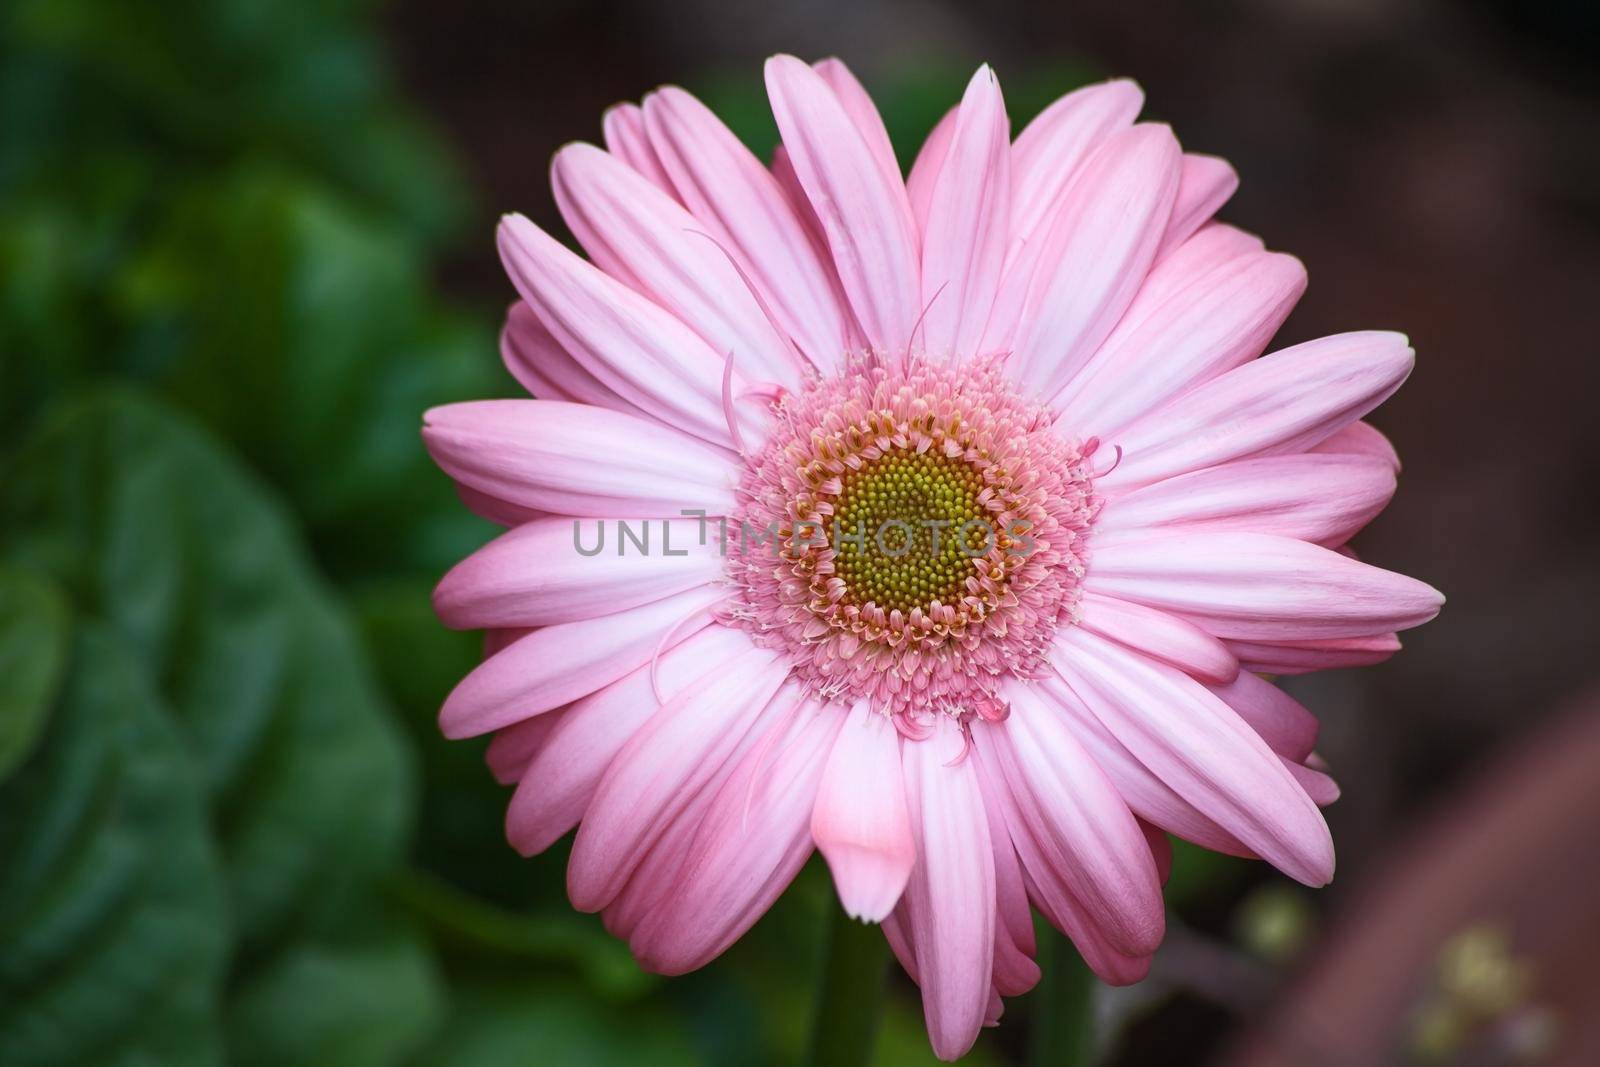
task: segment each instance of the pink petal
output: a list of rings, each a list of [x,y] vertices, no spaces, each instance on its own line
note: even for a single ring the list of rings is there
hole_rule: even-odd
[[[609,152],[671,197],[676,198],[676,192],[650,142],[642,109],[633,103],[621,103],[610,108],[604,113],[602,124],[604,143]]]
[[[1130,127],[1143,102],[1142,92],[1130,81],[1113,81],[1081,89],[1052,103],[1019,134],[1012,149],[1013,195],[1011,209],[1011,240],[1001,286],[979,349],[984,353],[1009,350],[1022,320],[1028,294],[1045,252],[1052,227],[1062,213],[1074,181],[1080,176],[1086,162],[1108,139]]]
[[[1140,819],[1140,827],[1146,838],[1162,885],[1165,886],[1170,877],[1174,860],[1173,848],[1169,837],[1162,829]]]
[[[1226,683],[1238,674],[1239,666],[1231,652],[1217,639],[1193,624],[1175,616],[1145,606],[1090,593],[1082,597],[1082,626],[1143,653],[1162,660],[1203,680]]]
[[[1239,460],[1154,483],[1107,503],[1096,522],[1097,531],[1131,534],[1140,529],[1169,530],[1253,531],[1304,540],[1330,547],[1342,544],[1373,519],[1388,503],[1396,489],[1395,469],[1382,458],[1358,454],[1299,453]]]
[[[689,797],[659,830],[617,896],[602,910],[603,925],[612,936],[629,941],[641,965],[650,970],[655,962],[639,953],[643,945],[638,935],[678,891],[680,877],[690,859],[690,847],[712,811],[716,797],[752,752],[768,748],[801,700],[796,682],[786,681],[730,755],[695,794]]]
[[[503,217],[498,232],[500,255],[510,277],[551,335],[592,376],[631,405],[672,426],[718,445],[733,446],[722,402],[724,358],[682,322],[650,300],[587,263],[519,214]],[[736,376],[735,396],[744,393],[744,381]]]
[[[1238,174],[1226,160],[1202,154],[1186,153],[1183,158],[1177,195],[1172,214],[1157,253],[1158,261],[1184,242],[1212,217],[1237,189],[1239,184]]]
[[[1303,293],[1307,282],[1304,268],[1295,257],[1263,252],[1231,258],[1185,286],[1173,286],[1160,277],[1168,264],[1157,265],[1148,288],[1151,293],[1165,294],[1165,298],[1136,297],[1121,322],[1054,402],[1063,426],[1077,436],[1097,435],[1117,440],[1116,430],[1192,386],[1259,356]],[[1175,257],[1177,269],[1187,269],[1188,257]]]
[[[919,151],[906,180],[907,193],[919,232],[925,235],[936,183],[945,163],[955,132],[960,107],[950,109],[930,131]]]
[[[681,89],[667,87],[645,98],[644,112],[652,144],[686,207],[737,259],[790,337],[820,370],[835,368],[841,357],[841,339],[850,330],[850,318],[840,303],[831,265],[820,257],[776,179],[709,109]]]
[[[544,626],[610,614],[679,593],[720,578],[723,569],[714,533],[700,546],[700,524],[694,520],[583,520],[552,517],[529,522],[507,531],[456,565],[434,589],[433,608],[445,625],[458,629]],[[621,534],[624,525],[636,537],[648,537],[649,552],[642,552]],[[603,535],[604,549],[591,557],[579,553],[595,546]]]
[[[1319,770],[1285,759],[1284,763],[1285,767],[1314,803],[1321,807],[1326,807],[1336,802],[1340,795],[1339,787],[1332,777]]]
[[[1168,219],[1176,191],[1181,152],[1169,128],[1146,123],[1113,136],[1087,162],[1066,193],[1066,201],[1045,238],[1012,347],[1010,374],[1024,387],[1048,398],[1061,389],[1107,337],[1140,288]]]
[[[613,614],[539,628],[483,662],[454,688],[440,712],[440,731],[449,739],[477,736],[560,707],[612,683],[651,659],[666,640],[669,647],[711,622],[710,608],[727,594],[717,586],[703,585],[679,594]]]
[[[500,337],[500,351],[505,368],[530,395],[540,399],[592,403],[597,401],[579,394],[592,388],[595,395],[608,395],[616,401],[611,406],[624,411],[628,406],[577,365],[545,328],[531,308],[519,299],[510,306]],[[570,388],[564,378],[574,375],[576,388]],[[549,373],[546,368],[553,364],[557,373]]]
[[[711,817],[719,799],[735,774],[759,753],[770,753],[804,700],[798,685],[792,679],[784,683],[729,758],[662,828],[618,895],[602,912],[603,924],[612,935],[627,940],[641,966],[659,973],[683,973],[660,969],[673,966],[673,955],[655,955],[658,943],[673,938],[672,930],[659,930],[662,911],[672,907],[683,889],[682,880],[693,855],[692,847]],[[802,838],[800,864],[811,850]],[[773,895],[782,891],[779,884]]]
[[[1034,958],[1037,951],[1032,914],[1020,861],[1006,825],[1000,801],[992,801],[980,772],[980,787],[984,789],[984,802],[995,865],[996,893],[995,955],[993,981],[996,991],[1005,996],[1018,996],[1030,990],[1040,980],[1041,972]]]
[[[699,509],[716,516],[731,512],[736,471],[729,456],[696,439],[655,422],[602,408],[559,401],[506,399],[465,402],[430,409],[424,416],[423,441],[438,465],[461,484],[519,506],[558,514],[624,518],[678,516],[686,509]]]
[[[1144,604],[1183,616],[1218,637],[1258,641],[1284,641],[1371,636],[1414,627],[1436,616],[1444,600],[1436,590],[1413,578],[1354,561],[1334,551],[1289,538],[1263,534],[1199,530],[1151,531],[1098,540],[1085,587],[1087,591]]]
[[[1220,699],[1183,673],[1126,651],[1077,627],[1058,636],[1053,664],[1099,720],[1138,759],[1199,810],[1281,871],[1309,885],[1323,885],[1333,877],[1333,844],[1320,812],[1264,742]]]
[[[477,490],[455,483],[457,495],[464,505],[475,515],[505,527],[511,527],[540,518],[547,517],[547,513],[513,504]]]
[[[1157,875],[1144,837],[1121,795],[1074,737],[1065,718],[1039,696],[1030,682],[1017,682],[1004,689],[1012,710],[1002,729],[987,731],[998,767],[1010,786],[1020,814],[1051,866],[1050,876],[1072,887],[1072,893],[1117,951],[1137,957],[1154,952],[1164,935],[1164,910]],[[1032,871],[1037,882],[1045,877],[1041,871]]]
[[[984,794],[984,804],[995,861],[997,910],[996,917],[994,982],[997,992],[1007,996],[1021,995],[1038,982],[1040,971],[1034,959],[1037,949],[1032,911],[1020,860],[1005,821],[1003,798],[991,797],[990,790],[997,788],[989,783],[981,763],[974,758],[980,787]]]
[[[719,354],[732,353],[735,365],[753,379],[774,381],[792,389],[800,383],[799,357],[770,322],[728,255],[706,234],[703,226],[673,199],[612,156],[588,144],[569,144],[557,153],[552,164],[552,186],[564,219],[597,266],[649,297],[690,326]]]
[[[1122,449],[1122,463],[1099,480],[1099,489],[1124,489],[1250,456],[1292,453],[1306,450],[1367,413],[1393,393],[1409,374],[1415,358],[1403,334],[1373,331],[1338,335],[1298,345],[1247,363],[1198,386],[1135,421],[1117,434],[1115,444]],[[1112,463],[1115,449],[1105,444],[1097,457]]]
[[[797,58],[778,55],[766,61],[767,86],[773,112],[797,175],[826,232],[836,269],[868,342],[881,352],[900,353],[909,345],[911,329],[920,311],[916,232],[902,182],[889,179],[855,123],[823,78]]]
[[[1381,459],[1388,463],[1398,475],[1401,465],[1397,451],[1387,438],[1369,423],[1358,421],[1346,426],[1313,447],[1311,451],[1323,453],[1366,455]]]
[[[907,906],[903,897],[894,912],[882,921],[881,927],[893,953],[908,977],[915,983],[920,983],[916,958],[909,931],[909,922],[906,918]]]
[[[1061,677],[1047,675],[1036,682],[1042,697],[1068,720],[1076,738],[1111,782],[1136,816],[1166,831],[1210,850],[1236,856],[1253,857],[1254,853],[1182,797],[1134,757],[1128,750],[1088,709],[1083,701]]]
[[[1067,190],[1086,160],[1108,139],[1131,126],[1143,105],[1145,95],[1135,82],[1120,79],[1084,87],[1057,99],[1037,115],[1017,136],[1012,151],[1014,190],[1011,234],[1024,240],[1039,241],[1060,207]]]
[[[932,738],[901,746],[912,820],[919,840],[918,858],[903,899],[931,1043],[938,1057],[953,1060],[969,1051],[984,1023],[990,996],[995,927],[996,891],[992,849],[983,798],[971,760],[958,758],[964,749],[960,728],[947,716],[937,714]]]
[[[775,709],[786,724],[774,744],[762,743],[745,756],[718,792],[687,850],[687,858],[663,904],[637,926],[630,941],[636,955],[653,972],[676,975],[700,967],[722,953],[760,918],[789,884],[813,850],[807,821],[828,754],[845,716],[843,707],[808,704]]]
[[[841,59],[829,57],[815,63],[811,67],[833,91],[871,152],[886,182],[892,187],[901,185],[902,172],[884,122],[870,95]]]
[[[1073,895],[1072,888],[1059,880],[1053,873],[1060,868],[1046,850],[1041,848],[1021,814],[1017,800],[997,765],[990,736],[998,730],[984,723],[973,725],[974,745],[972,752],[987,803],[1000,805],[1005,823],[1018,856],[1028,897],[1053,925],[1071,939],[1090,968],[1109,984],[1124,985],[1141,980],[1148,970],[1149,957],[1128,957],[1113,949]]]
[[[691,845],[712,812],[714,800],[749,754],[765,746],[780,716],[771,713],[780,702],[786,711],[795,707],[799,698],[792,681],[783,686],[728,758],[696,793],[684,798],[684,803],[663,823],[622,888],[602,911],[603,923],[609,934],[628,941],[642,967],[653,969],[657,962],[642,952],[645,947],[638,935],[678,892],[681,875],[689,861]]]
[[[829,261],[831,257],[823,227],[805,194],[788,152],[781,143],[773,148],[770,170],[795,214],[799,219],[820,261]],[[829,276],[834,287],[835,295],[841,307],[846,303],[843,290],[836,277]]]
[[[1153,956],[1127,956],[1112,948],[1101,930],[1088,920],[1081,905],[1072,897],[1064,897],[1047,903],[1025,867],[1024,878],[1028,885],[1030,897],[1048,921],[1071,940],[1086,965],[1106,984],[1115,987],[1129,986],[1142,981],[1148,976]]]
[[[991,987],[985,1012],[983,1027],[989,1028],[996,1027],[1003,1015],[1004,1005],[998,990]]]
[[[922,261],[923,348],[935,358],[954,361],[974,354],[996,296],[1008,241],[1010,178],[1009,124],[998,81],[986,64],[973,76],[967,88],[944,165],[940,171],[927,218]]]
[[[1255,674],[1244,671],[1230,684],[1210,687],[1213,692],[1230,706],[1263,740],[1277,754],[1297,762],[1304,761],[1314,748],[1319,730],[1319,723],[1311,712],[1277,686]]]
[[[620,940],[631,941],[637,931],[672,893],[675,880],[686,862],[689,844],[710,811],[712,796],[731,773],[731,762],[722,767],[706,788],[685,801],[683,805],[658,832],[654,841],[617,893],[601,911],[602,925],[610,935]],[[651,970],[649,962],[640,960],[640,967]],[[750,733],[758,733],[761,727],[759,723]]]
[[[667,703],[625,744],[604,775],[578,829],[568,869],[568,894],[578,910],[597,911],[613,899],[663,826],[713,777],[739,746],[758,715],[780,688],[788,669],[775,652],[757,648],[691,684]]]
[[[1276,675],[1295,675],[1333,669],[1371,666],[1385,661],[1401,648],[1397,634],[1388,633],[1364,637],[1298,642],[1262,642],[1229,640],[1225,642],[1240,659],[1242,669]]]
[[[483,634],[483,641],[482,656],[486,659],[497,654],[527,635],[533,632],[533,628],[502,628],[485,630]]]
[[[512,785],[518,781],[561,721],[566,709],[554,710],[514,724],[496,733],[486,749],[485,760],[496,781],[504,785]]]
[[[503,363],[511,374],[532,396],[542,399],[588,404],[647,418],[653,418],[641,408],[631,403],[603,384],[558,343],[531,308],[519,299],[509,309],[500,344]]]
[[[811,835],[831,868],[841,904],[851,917],[865,921],[881,921],[891,912],[903,892],[916,856],[900,764],[900,736],[885,715],[873,712],[864,701],[852,709],[827,761],[811,818]]]
[[[507,812],[507,839],[524,856],[542,852],[579,822],[603,774],[621,748],[658,709],[649,664],[559,712],[559,722],[524,772]],[[745,632],[718,625],[697,632],[661,656],[655,674],[663,696],[670,700],[690,684],[754,647]]]
[[[1145,280],[1129,314],[1140,320],[1151,311],[1164,306],[1185,289],[1205,278],[1224,264],[1241,257],[1265,254],[1265,245],[1259,237],[1221,223],[1209,223],[1157,263]]]

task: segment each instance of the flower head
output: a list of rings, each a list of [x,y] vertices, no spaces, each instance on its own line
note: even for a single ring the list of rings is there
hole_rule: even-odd
[[[423,437],[469,506],[510,529],[446,575],[434,601],[446,624],[489,631],[489,657],[448,697],[440,722],[451,738],[493,733],[489,763],[515,789],[506,823],[512,845],[531,855],[577,826],[568,879],[574,905],[599,912],[646,966],[671,974],[701,966],[741,936],[820,848],[848,913],[878,923],[923,993],[934,1050],[955,1058],[1035,979],[1030,905],[1068,935],[1107,982],[1137,981],[1161,939],[1169,833],[1230,854],[1258,856],[1309,885],[1331,878],[1334,852],[1319,808],[1338,794],[1313,751],[1317,720],[1261,676],[1379,662],[1399,647],[1394,633],[1432,618],[1442,599],[1423,583],[1358,562],[1344,546],[1393,494],[1398,460],[1362,417],[1400,386],[1413,361],[1402,335],[1355,332],[1260,355],[1305,286],[1300,263],[1211,218],[1237,183],[1225,162],[1182,152],[1168,128],[1134,122],[1142,97],[1130,82],[1110,81],[1062,97],[1012,140],[997,79],[984,67],[925,144],[905,181],[872,103],[841,63],[771,59],[766,82],[784,143],[767,167],[690,95],[670,87],[606,114],[604,149],[572,144],[556,154],[552,186],[586,261],[516,215],[502,222],[499,248],[519,295],[502,338],[506,365],[537,399],[457,404],[429,412]]]

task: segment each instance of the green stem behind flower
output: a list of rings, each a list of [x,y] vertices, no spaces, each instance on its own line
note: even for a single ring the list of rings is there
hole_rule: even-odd
[[[834,906],[829,926],[829,938],[821,971],[811,1037],[805,1062],[812,1067],[860,1067],[871,1061],[884,1002],[888,946],[880,927],[855,921]]]
[[[1031,996],[1029,1067],[1086,1067],[1093,1062],[1095,1045],[1093,1003],[1096,980],[1070,941],[1046,923],[1040,921],[1037,926],[1039,962],[1043,973],[1040,983]]]

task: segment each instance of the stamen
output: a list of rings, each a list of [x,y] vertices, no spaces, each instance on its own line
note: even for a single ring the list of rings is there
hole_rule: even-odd
[[[684,626],[701,615],[714,616],[720,606],[728,602],[724,601],[706,608],[700,608],[690,612],[672,624],[661,636],[652,654],[649,665],[650,669],[649,677],[653,695],[659,705],[667,703],[659,684],[659,661],[669,642]]]
[[[1056,629],[1075,620],[1088,529],[1098,507],[1084,448],[1056,431],[1049,409],[1023,400],[1002,378],[998,360],[947,368],[919,361],[906,368],[886,367],[862,355],[840,375],[777,401],[778,420],[740,483],[735,521],[776,533],[768,548],[730,556],[727,565],[735,600],[720,616],[747,629],[758,644],[787,650],[800,683],[819,699],[867,702],[890,717],[904,737],[926,737],[925,714],[1002,720],[1008,709],[995,690],[1007,676],[1029,676],[1041,667]]]
[[[970,721],[963,719],[960,723],[962,746],[958,753],[950,760],[946,762],[945,767],[956,767],[961,765],[968,757],[973,741],[971,732]]]
[[[762,381],[748,384],[738,395],[739,400],[749,397],[758,397],[767,399],[773,402],[779,401],[787,394],[787,390],[779,383]]]
[[[1122,446],[1113,443],[1115,456],[1111,464],[1106,470],[1095,473],[1094,477],[1099,478],[1103,478],[1109,475],[1119,466],[1124,457],[1124,452]],[[1092,455],[1095,450],[1085,447],[1085,455]]]
[[[947,280],[939,286],[923,307],[914,323],[907,340],[907,344],[903,356],[903,364],[908,367],[912,361],[913,344],[918,330],[922,328],[926,317],[933,304],[945,290],[949,283]]]
[[[900,711],[891,716],[891,721],[899,734],[907,740],[918,741],[925,740],[933,734],[933,728],[931,724],[915,723],[911,721],[909,711]]]
[[[785,329],[779,322],[759,290],[729,249],[713,236],[700,230],[689,229],[685,232],[703,237],[717,247],[740,278],[765,318],[774,331],[786,344],[799,367],[815,369],[813,364],[801,351]]]
[[[736,451],[743,455],[745,451],[743,440],[739,430],[732,392],[733,354],[731,348],[726,356],[721,385],[722,404],[726,422]]]

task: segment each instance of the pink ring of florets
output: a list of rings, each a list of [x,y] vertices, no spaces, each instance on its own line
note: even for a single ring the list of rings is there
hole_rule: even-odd
[[[772,435],[747,466],[730,525],[745,534],[727,560],[735,594],[723,612],[728,622],[746,628],[759,644],[788,652],[796,678],[818,697],[849,703],[863,700],[907,727],[924,712],[1003,718],[1007,710],[995,694],[1003,678],[1036,673],[1058,627],[1075,619],[1085,566],[1086,536],[1098,507],[1086,459],[1096,444],[1072,442],[1056,433],[1051,412],[1016,395],[992,362],[948,368],[919,361],[906,368],[860,365],[777,402]],[[873,531],[841,530],[835,521],[854,484],[886,465],[931,469],[946,501],[959,498],[955,516],[976,514],[982,523],[955,563],[927,548],[919,563],[892,565],[898,606],[881,605],[864,590],[882,588],[860,575],[887,567],[840,558],[842,553],[904,549],[906,533],[897,526],[885,542]],[[943,591],[912,605],[904,592]]]

